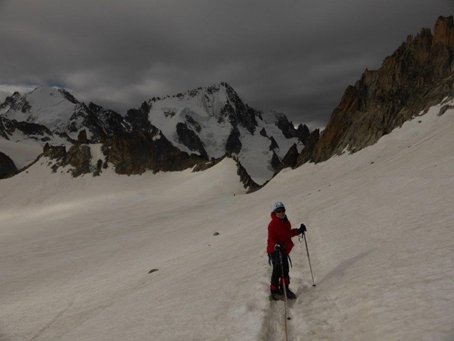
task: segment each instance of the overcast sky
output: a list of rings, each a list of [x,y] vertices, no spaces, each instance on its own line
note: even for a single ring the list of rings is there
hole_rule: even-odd
[[[135,107],[148,98],[181,92],[197,87],[227,81],[246,103],[255,108],[265,110],[272,109],[286,113],[295,123],[304,122],[313,127],[324,126],[347,86],[359,79],[364,68],[375,69],[403,42],[408,34],[416,34],[423,27],[432,28],[439,15],[451,15],[454,11],[454,0],[209,0],[0,0],[0,84],[13,85],[56,85],[68,88],[83,100],[90,100],[123,113],[128,108]]]

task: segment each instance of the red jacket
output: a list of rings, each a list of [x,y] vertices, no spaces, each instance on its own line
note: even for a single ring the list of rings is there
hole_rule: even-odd
[[[291,229],[291,224],[287,217],[281,220],[276,216],[275,212],[271,212],[271,221],[268,226],[268,232],[267,253],[273,253],[275,244],[279,244],[284,246],[285,252],[288,256],[294,245],[291,238],[299,234],[299,229]]]

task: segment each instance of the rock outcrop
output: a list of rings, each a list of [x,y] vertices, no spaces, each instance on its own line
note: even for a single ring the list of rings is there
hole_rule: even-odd
[[[140,174],[144,172],[148,169],[154,172],[163,171],[177,171],[192,167],[199,163],[206,163],[206,160],[197,155],[183,152],[171,144],[163,135],[140,132],[136,132],[120,136],[114,135],[106,138],[103,142],[103,152],[106,157],[106,161],[113,164],[117,173],[122,174]]]
[[[320,162],[344,151],[354,152],[373,144],[381,137],[431,106],[440,102],[446,97],[454,96],[454,29],[453,16],[449,17],[440,17],[436,23],[433,34],[429,29],[423,29],[416,37],[411,36],[389,57],[385,59],[381,68],[375,71],[366,70],[359,81],[347,88],[339,104],[334,110],[328,123],[319,140],[300,155],[297,164],[299,165],[307,161]]]
[[[1,152],[0,153],[0,179],[7,178],[12,176],[16,174],[18,171],[14,163],[10,158],[10,157],[5,154]]]

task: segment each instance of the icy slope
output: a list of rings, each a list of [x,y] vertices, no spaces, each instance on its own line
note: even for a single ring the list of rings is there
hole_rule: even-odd
[[[372,146],[352,155],[344,155],[316,165],[308,164],[297,169],[283,171],[261,190],[249,195],[242,194],[233,163],[228,159],[207,172],[197,173],[186,172],[124,177],[113,174],[99,178],[88,176],[72,179],[63,174],[52,175],[39,163],[23,174],[0,182],[0,307],[0,339],[12,340],[283,340],[282,304],[268,301],[267,295],[270,272],[265,253],[266,227],[272,202],[280,199],[287,204],[289,218],[295,225],[304,221],[308,227],[308,240],[317,287],[312,288],[304,247],[295,240],[291,286],[300,297],[290,307],[289,333],[291,340],[449,340],[454,337],[454,232],[453,228],[454,186],[454,109],[438,117],[439,107],[435,107],[427,114],[405,124]]]

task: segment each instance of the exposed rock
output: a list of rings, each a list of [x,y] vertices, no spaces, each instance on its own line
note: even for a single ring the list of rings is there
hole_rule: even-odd
[[[237,174],[239,175],[240,179],[244,186],[248,189],[248,193],[254,192],[255,191],[261,188],[262,187],[255,182],[254,182],[243,166],[237,161]]]
[[[133,133],[122,136],[113,136],[106,138],[104,142],[103,151],[107,157],[107,161],[115,165],[116,172],[120,174],[140,174],[149,169],[155,172],[162,171],[173,171],[182,170],[193,166],[199,163],[204,163],[207,161],[194,154],[190,155],[181,151],[175,147],[163,136],[159,134],[155,135],[148,133]]]
[[[225,149],[227,154],[227,155],[238,154],[241,150],[242,144],[240,140],[240,134],[237,128],[235,127],[234,127],[231,132],[227,140]]]
[[[18,171],[14,163],[10,158],[10,157],[5,154],[1,152],[0,153],[0,179],[2,179],[10,177],[16,174]]]
[[[219,85],[225,87],[230,103],[227,103],[221,111],[223,115],[228,117],[231,124],[235,127],[239,124],[246,128],[249,132],[253,134],[257,125],[257,122],[255,117],[257,113],[255,110],[244,104],[238,95],[235,91],[229,84],[223,82]],[[220,89],[216,86],[208,88],[209,92],[217,91]]]
[[[273,150],[279,148],[279,147],[275,139],[273,138],[275,137],[271,137],[269,138],[271,142],[271,143],[269,147],[269,150]]]
[[[288,118],[284,115],[279,115],[277,118],[277,122],[276,122],[278,127],[286,138],[298,138],[305,145],[310,134],[310,132],[307,126],[305,125],[300,124],[297,129],[295,128],[292,122],[288,120]]]
[[[66,159],[66,155],[67,155],[65,146],[51,146],[47,143],[46,143],[43,149],[43,155],[51,159],[64,161]]]
[[[83,144],[76,144],[71,147],[68,152],[66,156],[66,163],[72,166],[74,168],[70,171],[74,177],[76,177],[82,174],[86,174],[91,172],[90,163],[91,159],[91,155],[90,146]]]
[[[179,122],[176,127],[177,133],[179,137],[179,142],[180,142],[187,147],[192,151],[196,151],[199,152],[201,157],[208,160],[208,155],[204,147],[202,142],[199,137],[195,132],[188,128],[187,124]]]
[[[366,70],[359,81],[347,88],[339,104],[334,110],[325,130],[309,155],[300,158],[299,163],[303,160],[319,162],[327,159],[346,150],[354,152],[374,143],[381,137],[429,107],[438,103],[445,97],[452,97],[454,93],[453,63],[454,59],[454,32],[453,17],[440,17],[435,26],[434,36],[429,29],[424,29],[415,37],[410,36],[391,56],[385,59],[380,69],[376,71]]]
[[[139,109],[131,109],[127,111],[126,120],[130,125],[132,131],[151,133],[157,133],[153,129],[152,125],[148,119],[148,115],[152,105],[144,101]]]
[[[283,165],[280,159],[274,151],[273,150],[273,155],[271,161],[271,165],[275,173],[279,172],[283,167]]]
[[[318,128],[311,133],[306,141],[306,143],[305,147],[302,151],[298,156],[293,167],[298,167],[298,166],[311,160],[311,158],[314,152],[314,149],[320,137],[320,132]]]
[[[72,115],[68,129],[72,132],[76,132],[85,127],[91,134],[89,142],[94,143],[99,143],[103,137],[113,135],[121,135],[129,131],[129,127],[121,115],[111,110],[107,110],[91,102],[87,107],[83,105],[79,110]]]
[[[295,145],[297,144],[293,144],[292,146],[281,161],[282,165],[283,168],[292,167],[294,167],[295,166],[299,155],[297,146]]]
[[[7,131],[8,131],[7,125],[8,125],[10,121],[0,116],[0,136],[8,140],[9,138]]]
[[[84,143],[84,144],[88,143],[88,141],[87,134],[85,129],[84,129],[79,132],[77,140],[78,140],[78,143]]]
[[[197,133],[199,133],[201,132],[201,128],[200,124],[191,117],[192,116],[186,115],[185,118],[188,123],[195,129]]]
[[[48,128],[42,125],[33,123],[25,122],[18,122],[15,120],[11,120],[4,117],[0,117],[0,136],[4,137],[5,139],[9,139],[12,134],[17,130],[26,135],[38,140],[44,141],[49,140],[53,134]]]
[[[23,113],[29,112],[29,111],[31,107],[24,96],[17,92],[14,92],[13,95],[6,97],[5,101],[0,105],[0,109],[6,109],[10,110],[19,111]]]

